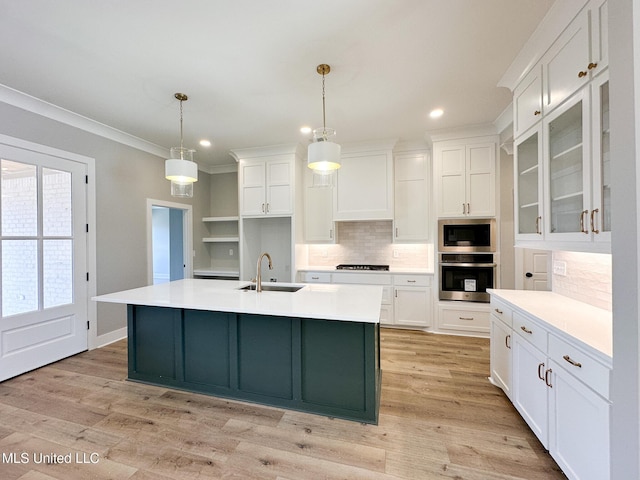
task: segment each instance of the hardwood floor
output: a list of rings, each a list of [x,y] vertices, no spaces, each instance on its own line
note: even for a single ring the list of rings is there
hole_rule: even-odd
[[[140,480],[199,479],[254,479],[277,480],[360,479],[365,480],[432,479],[482,480],[487,479],[561,479],[565,478],[500,390],[489,383],[489,340],[428,334],[413,331],[385,329],[381,330],[383,383],[379,425],[373,426],[134,383],[126,380],[127,345],[124,340],[97,350],[83,353],[0,384],[0,478],[27,480],[123,479]]]

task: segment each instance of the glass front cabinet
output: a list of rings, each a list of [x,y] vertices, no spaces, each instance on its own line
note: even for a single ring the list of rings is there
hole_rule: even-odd
[[[604,252],[610,251],[611,229],[611,204],[609,134],[609,88],[608,73],[604,72],[593,80],[590,85],[577,93],[516,139],[514,151],[515,218],[516,244],[520,246],[542,246],[541,242],[552,248],[559,246],[569,249]]]
[[[542,201],[543,196],[542,161],[542,144],[541,125],[539,124],[524,134],[515,144],[515,163],[516,207],[515,212],[516,240],[541,240],[543,232],[542,214],[543,210]]]
[[[547,199],[545,221],[545,233],[549,240],[572,241],[590,241],[589,229],[590,170],[589,157],[589,122],[587,90],[582,91],[543,120],[545,147],[545,198]]]

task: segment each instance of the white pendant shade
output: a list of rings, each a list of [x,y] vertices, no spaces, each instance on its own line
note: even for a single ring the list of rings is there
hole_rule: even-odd
[[[327,141],[319,141],[310,144],[308,148],[308,153],[307,157],[308,167],[319,172],[328,172],[340,168],[341,164],[340,156],[341,154],[341,145]]]
[[[165,175],[166,179],[180,183],[192,183],[198,181],[198,167],[196,163],[192,161],[180,159],[167,159],[165,162]]]

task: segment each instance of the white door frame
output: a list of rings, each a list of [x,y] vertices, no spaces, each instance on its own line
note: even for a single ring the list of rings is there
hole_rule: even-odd
[[[191,278],[193,275],[193,209],[192,205],[147,198],[147,213],[146,217],[147,229],[147,281],[148,285],[153,285],[153,258],[152,237],[153,223],[152,219],[153,215],[153,207],[155,206],[172,208],[181,210],[183,213],[183,257],[185,266],[184,273],[184,278]]]

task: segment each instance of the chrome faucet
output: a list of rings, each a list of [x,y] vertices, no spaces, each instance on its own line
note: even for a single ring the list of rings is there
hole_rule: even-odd
[[[256,286],[256,292],[262,292],[261,266],[262,261],[265,256],[268,258],[268,266],[271,271],[273,268],[272,263],[272,259],[268,253],[264,252],[259,256],[257,263]]]

